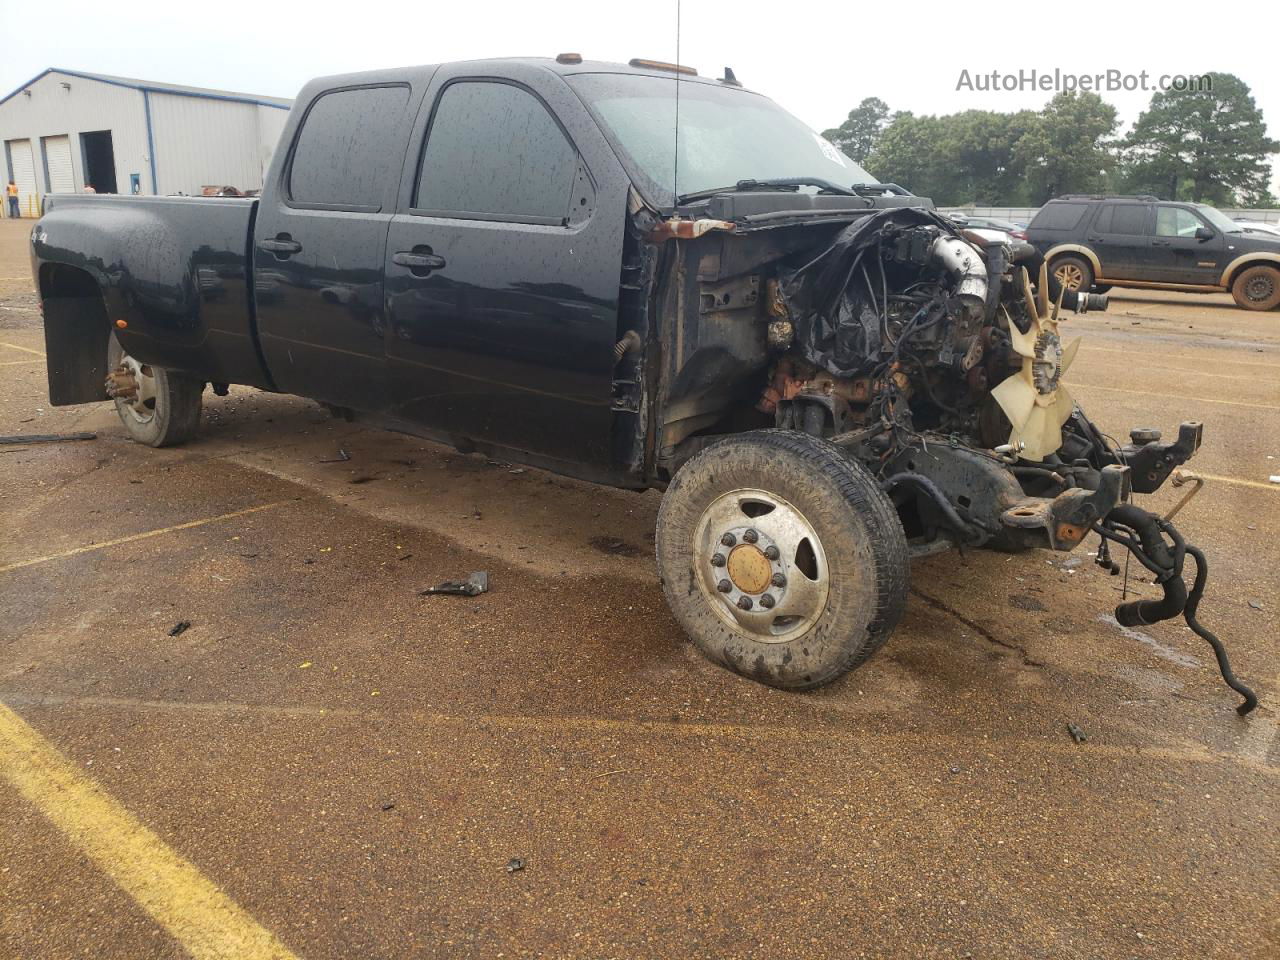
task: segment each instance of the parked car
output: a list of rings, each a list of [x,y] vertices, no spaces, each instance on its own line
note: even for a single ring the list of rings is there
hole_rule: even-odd
[[[953,213],[946,215],[952,220],[963,227],[972,228],[998,230],[1008,234],[1018,240],[1027,240],[1026,225],[1013,221],[996,218],[973,216],[966,214]]]
[[[1073,195],[1052,200],[1040,209],[1028,228],[1028,239],[1049,263],[1054,286],[1103,292],[1114,286],[1207,293],[1230,292],[1238,306],[1252,310],[1271,310],[1280,304],[1280,238],[1249,231],[1213,207],[1203,204],[1160,200],[1152,196],[1113,196]]]
[[[1280,237],[1280,223],[1267,222],[1238,217],[1233,218],[1234,222],[1244,229],[1246,233],[1254,232],[1269,234],[1275,236]]]
[[[1201,424],[1184,422],[1171,442],[1144,428],[1114,448],[1058,384],[1076,348],[1062,344],[1042,262],[1031,247],[1006,237],[968,242],[926,200],[875,179],[781,108],[737,83],[650,61],[606,65],[566,54],[554,60],[487,60],[316,79],[300,92],[259,199],[54,196],[32,235],[33,265],[43,308],[52,404],[113,400],[130,437],[155,447],[187,440],[196,432],[206,383],[221,393],[232,383],[297,394],[441,441],[611,485],[664,490],[656,537],[657,570],[675,618],[707,657],[759,682],[797,691],[822,685],[867,660],[886,640],[904,611],[911,557],[950,547],[1071,550],[1095,530],[1162,575],[1166,599],[1122,603],[1115,615],[1129,626],[1194,610],[1179,575],[1187,550],[1160,517],[1126,502],[1131,492],[1152,492],[1200,446]],[[1098,297],[1070,295],[1067,309],[1104,308]],[[679,94],[679,184],[671,150]]]

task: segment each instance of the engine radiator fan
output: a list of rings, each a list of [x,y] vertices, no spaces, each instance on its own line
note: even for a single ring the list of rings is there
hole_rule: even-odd
[[[1028,317],[1033,321],[1025,333],[1006,315],[1013,350],[1022,358],[1021,369],[998,385],[991,393],[1012,425],[1009,442],[1025,460],[1039,461],[1058,450],[1062,443],[1061,428],[1074,410],[1074,400],[1059,380],[1069,367],[1079,347],[1079,337],[1063,349],[1058,327],[1062,298],[1061,291],[1056,303],[1050,304],[1048,297],[1048,269],[1042,263],[1036,292],[1032,290],[1029,274],[1025,268],[1019,268]]]

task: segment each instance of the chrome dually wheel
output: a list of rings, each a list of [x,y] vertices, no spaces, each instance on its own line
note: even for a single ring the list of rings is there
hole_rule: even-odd
[[[680,625],[704,655],[738,673],[771,686],[800,691],[822,685],[864,662],[887,639],[904,609],[909,568],[905,536],[896,511],[874,477],[833,444],[796,431],[765,430],[730,436],[704,449],[681,467],[667,487],[659,513],[656,541],[658,566],[668,604]]]
[[[778,495],[759,489],[741,489],[728,492],[715,500],[703,514],[694,539],[700,583],[713,607],[731,625],[764,642],[785,642],[811,628],[824,611],[828,597],[829,573],[825,551],[815,528],[795,506]]]

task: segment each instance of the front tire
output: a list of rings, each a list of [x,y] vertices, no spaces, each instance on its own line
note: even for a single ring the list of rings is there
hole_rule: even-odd
[[[780,689],[805,690],[824,685],[863,663],[886,641],[904,611],[909,573],[908,549],[897,513],[873,476],[830,443],[793,431],[769,430],[736,435],[708,447],[681,467],[664,494],[657,522],[657,563],[667,601],[677,620],[704,656],[746,677]]]
[[[134,441],[154,447],[177,445],[190,439],[197,432],[200,420],[204,382],[160,367],[142,363],[127,355],[113,332],[108,342],[108,382],[115,394],[114,401],[117,411],[129,435]]]
[[[1231,290],[1233,298],[1238,306],[1248,310],[1261,311],[1271,310],[1280,304],[1280,271],[1273,267],[1260,265],[1247,268],[1240,272],[1233,282]]]

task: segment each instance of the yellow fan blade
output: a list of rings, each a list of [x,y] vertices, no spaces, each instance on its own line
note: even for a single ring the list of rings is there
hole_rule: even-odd
[[[1030,276],[1025,267],[1020,267],[1020,277],[1023,294],[1028,313],[1034,322],[1038,320],[1035,296],[1031,285]]]
[[[1024,334],[1015,324],[1011,324],[1009,331],[1011,345],[1014,351],[1021,356],[1028,359],[1034,359],[1038,328],[1033,324],[1029,331]]]
[[[1049,408],[1060,428],[1070,418],[1075,406],[1075,401],[1065,387],[1060,384],[1054,392],[1054,402]],[[1061,446],[1061,439],[1057,445]]]
[[[1062,441],[1060,424],[1056,422],[1056,413],[1051,408],[1035,407],[1032,414],[1022,428],[1014,431],[1010,438],[1012,443],[1023,445],[1021,455],[1025,459],[1038,461],[1055,452],[1061,447]]]
[[[992,396],[1000,406],[1016,432],[1022,429],[1036,407],[1037,392],[1028,379],[1026,370],[1009,377],[991,391]]]
[[[1054,304],[1051,317],[1051,322],[1055,324],[1059,321],[1060,312],[1066,290],[1066,287],[1060,287],[1059,293]]]
[[[1083,339],[1078,337],[1069,344],[1063,349],[1060,364],[1060,376],[1066,373],[1074,359],[1081,343]]]
[[[1043,319],[1049,317],[1048,272],[1047,263],[1042,261],[1039,274],[1037,291],[1038,301],[1038,307],[1037,316]]]

